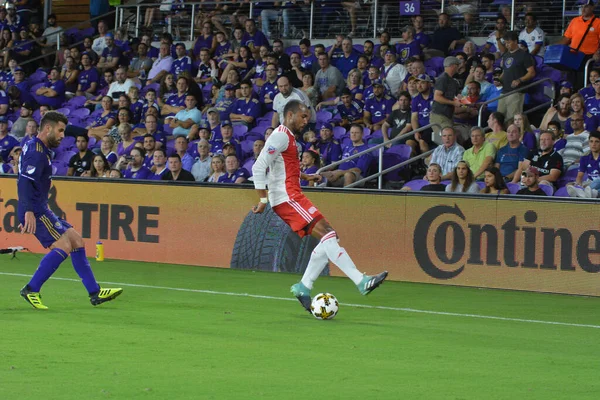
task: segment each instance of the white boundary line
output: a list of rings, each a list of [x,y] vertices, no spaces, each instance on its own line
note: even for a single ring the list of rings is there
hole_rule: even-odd
[[[582,324],[563,322],[527,319],[504,317],[473,314],[468,314],[448,312],[396,307],[380,306],[346,303],[341,303],[344,307],[349,307],[384,310],[446,316],[481,319],[539,324],[561,326],[600,329],[600,325]],[[225,292],[198,289],[178,288],[127,283],[102,281],[98,283],[113,285],[151,289],[169,290],[173,291],[208,294],[264,299],[286,301],[296,301],[296,299],[245,293]],[[22,277],[30,277],[30,274],[0,272],[0,275]],[[53,277],[49,279],[56,280],[74,282],[80,282],[80,280],[71,278],[65,278]]]

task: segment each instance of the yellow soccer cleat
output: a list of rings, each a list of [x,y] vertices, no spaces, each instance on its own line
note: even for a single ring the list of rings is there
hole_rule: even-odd
[[[39,292],[32,292],[27,284],[26,286],[21,289],[20,294],[24,299],[36,309],[41,310],[47,310],[49,307],[44,306],[41,300],[41,296]]]
[[[90,295],[90,301],[93,306],[96,306],[108,301],[112,300],[119,296],[123,291],[123,289],[119,288],[106,289],[100,288],[99,292],[93,293],[95,294]]]

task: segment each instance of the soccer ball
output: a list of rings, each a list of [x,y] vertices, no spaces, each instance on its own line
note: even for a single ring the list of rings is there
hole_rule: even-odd
[[[319,293],[313,297],[311,305],[311,311],[314,317],[322,320],[333,319],[336,315],[338,311],[339,307],[339,303],[335,296],[329,293]]]

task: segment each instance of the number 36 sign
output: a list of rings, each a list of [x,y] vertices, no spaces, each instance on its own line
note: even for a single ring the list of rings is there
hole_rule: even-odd
[[[410,16],[419,15],[420,13],[420,1],[418,0],[410,0],[408,1],[400,1],[400,15],[405,16]]]

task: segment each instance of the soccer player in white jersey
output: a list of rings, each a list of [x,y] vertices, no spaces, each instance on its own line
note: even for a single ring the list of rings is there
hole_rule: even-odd
[[[254,213],[263,213],[269,201],[275,213],[280,217],[301,237],[312,235],[321,240],[313,251],[306,270],[300,282],[291,286],[291,291],[306,310],[310,312],[311,297],[310,293],[314,282],[330,261],[336,264],[357,286],[362,295],[367,295],[381,284],[388,275],[387,271],[371,276],[359,272],[345,249],[339,246],[336,232],[319,211],[301,191],[300,180],[320,180],[319,175],[306,175],[301,173],[296,141],[294,133],[301,132],[309,121],[310,113],[306,106],[298,100],[292,100],[284,108],[284,124],[277,127],[269,137],[253,168],[254,184],[260,199],[259,203],[253,208]]]

